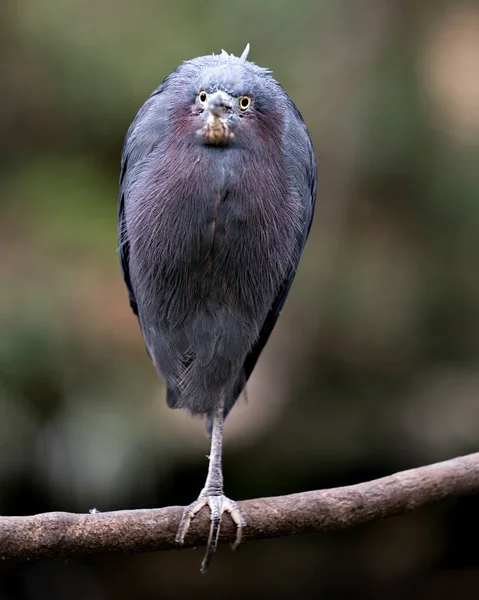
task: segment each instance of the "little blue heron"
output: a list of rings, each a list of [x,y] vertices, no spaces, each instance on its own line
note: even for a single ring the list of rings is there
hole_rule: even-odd
[[[138,317],[146,348],[158,373],[166,382],[168,407],[185,409],[193,415],[206,417],[211,443],[207,481],[197,500],[185,509],[175,542],[182,545],[192,518],[207,504],[211,512],[211,526],[202,571],[206,570],[216,549],[223,511],[229,511],[237,527],[236,547],[240,543],[245,522],[236,503],[223,495],[222,454],[223,421],[240,395],[277,320],[288,293],[311,226],[316,193],[317,172],[312,144],[300,112],[270,72],[247,60],[249,44],[239,58],[225,53],[199,57],[184,63],[167,76],[139,111],[128,130],[122,154],[119,205],[119,247],[122,269],[132,309]]]

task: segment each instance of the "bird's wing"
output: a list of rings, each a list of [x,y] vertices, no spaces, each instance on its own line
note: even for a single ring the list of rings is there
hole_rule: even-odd
[[[296,187],[302,201],[303,209],[303,226],[297,238],[297,261],[290,269],[281,286],[260,331],[257,342],[246,357],[242,373],[236,384],[230,406],[226,406],[226,413],[230,410],[243,389],[276,323],[284,304],[295,276],[299,260],[311,228],[316,198],[317,186],[317,167],[312,143],[302,118],[296,106],[291,102],[292,113],[294,117],[290,122],[290,139],[294,140],[296,145],[301,140],[299,150],[293,160],[296,164],[292,171],[296,173]]]
[[[129,268],[129,242],[125,211],[128,200],[128,194],[142,161],[150,154],[164,134],[166,126],[165,116],[166,112],[162,107],[166,100],[163,93],[167,84],[168,77],[153,93],[140,110],[131,124],[126,136],[121,159],[120,186],[118,209],[118,232],[119,252],[123,277],[128,291],[130,305],[134,313],[138,316],[138,307],[130,277]]]
[[[129,242],[126,228],[125,213],[125,198],[124,193],[120,193],[118,209],[118,229],[119,251],[121,266],[123,277],[128,293],[130,305],[134,314],[138,316],[138,308],[131,282],[129,272]]]

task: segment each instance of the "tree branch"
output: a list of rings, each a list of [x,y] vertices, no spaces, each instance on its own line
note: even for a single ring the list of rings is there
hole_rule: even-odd
[[[238,503],[248,524],[244,537],[249,540],[291,535],[301,533],[316,533],[353,527],[386,517],[399,515],[446,499],[479,493],[479,452],[443,462],[402,472],[369,482],[333,489],[313,491],[285,496],[247,500]],[[2,560],[11,559],[23,560],[51,557],[63,557],[101,552],[119,552],[128,553],[174,549],[174,539],[183,508],[176,506],[158,509],[136,510],[87,514],[55,512],[23,517],[0,517],[0,556]],[[204,509],[193,521],[185,542],[185,547],[205,545],[209,528],[209,509]],[[235,536],[234,527],[229,516],[225,516],[221,536],[222,541],[233,541]]]

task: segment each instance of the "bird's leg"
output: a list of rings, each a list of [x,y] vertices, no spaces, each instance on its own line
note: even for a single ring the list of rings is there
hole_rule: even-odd
[[[182,546],[192,519],[206,505],[210,506],[211,516],[211,523],[206,552],[201,568],[201,572],[206,572],[217,547],[219,537],[222,514],[228,511],[237,527],[236,539],[232,547],[234,551],[241,542],[243,530],[246,524],[237,504],[223,494],[222,454],[223,426],[224,419],[223,402],[214,411],[208,473],[205,485],[197,500],[185,508],[175,540],[178,545]]]

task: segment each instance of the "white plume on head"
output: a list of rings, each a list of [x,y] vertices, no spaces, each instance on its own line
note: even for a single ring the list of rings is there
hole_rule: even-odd
[[[228,58],[237,58],[242,62],[246,61],[250,49],[250,45],[248,42],[245,48],[240,57],[236,57],[232,52],[232,54],[228,54],[223,48],[221,51],[220,57],[221,56]]]
[[[240,57],[241,62],[246,60],[249,53],[250,47],[249,41],[245,48]]]

